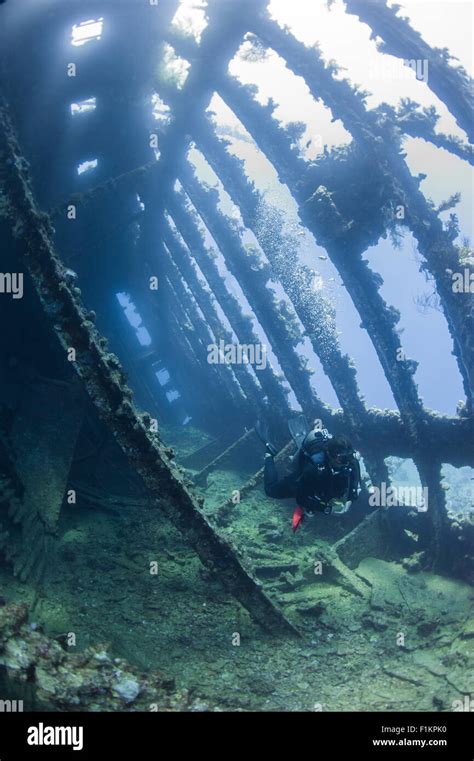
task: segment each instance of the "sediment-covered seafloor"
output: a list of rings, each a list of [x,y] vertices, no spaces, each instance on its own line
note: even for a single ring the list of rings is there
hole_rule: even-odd
[[[305,46],[273,20],[263,0],[212,0],[207,5],[208,22],[200,41],[176,33],[170,25],[178,4],[170,0],[136,14],[125,4],[85,3],[92,16],[116,13],[116,38],[111,44],[133,53],[134,28],[144,45],[126,73],[92,65],[80,53],[81,77],[68,81],[58,100],[77,103],[94,93],[109,105],[98,113],[95,133],[82,132],[52,149],[64,126],[64,114],[32,131],[23,125],[27,101],[14,84],[16,75],[28,79],[11,45],[6,47],[0,111],[0,227],[3,272],[25,272],[25,294],[20,304],[2,297],[0,416],[0,678],[11,696],[24,698],[30,710],[449,710],[473,691],[472,596],[474,541],[470,494],[459,484],[448,493],[441,468],[473,465],[473,296],[452,291],[452,273],[472,270],[472,253],[456,243],[456,223],[445,224],[404,161],[403,137],[415,134],[472,163],[472,146],[434,131],[435,119],[415,103],[369,109],[363,95],[324,61],[319,51]],[[308,418],[350,436],[364,461],[362,496],[349,514],[329,521],[318,515],[294,536],[289,528],[289,503],[277,504],[264,495],[260,465],[263,451],[253,429],[257,415],[270,421],[282,468],[292,451],[285,423],[294,410],[291,394]],[[417,362],[404,356],[398,312],[382,298],[380,277],[363,257],[368,247],[402,227],[413,235],[447,322],[466,396],[453,416],[426,409],[414,378]],[[334,264],[372,342],[396,404],[394,411],[368,407],[360,390],[354,361],[341,350],[332,301],[310,287],[316,272],[303,263],[281,216],[252,184],[207,111],[214,92],[229,106],[292,195],[301,221]],[[295,147],[294,134],[226,69],[245,37],[275,51],[350,133],[352,142],[307,162]],[[436,62],[430,86],[468,135],[469,92],[465,75],[384,4],[346,2],[347,10],[372,27],[386,52],[403,58],[409,49]],[[205,349],[212,342],[259,344],[259,328],[267,337],[276,362],[253,374],[245,364],[208,364]],[[137,352],[111,314],[116,293],[130,292],[151,334],[151,347]],[[371,489],[418,479],[430,495],[427,512],[407,503],[373,509]],[[243,242],[241,229],[222,210],[217,192],[200,179],[189,157],[190,146],[200,151],[224,186],[254,244]],[[91,146],[107,159],[101,180],[78,191],[67,170],[72,157]],[[168,367],[180,388],[183,410],[193,410],[191,425],[179,426],[169,413],[165,396],[151,382],[161,367]],[[169,120],[157,126],[159,157],[150,152],[148,117],[137,106],[136,82],[169,109]],[[338,396],[338,409],[323,402],[299,345],[307,339]],[[149,64],[168,45],[191,66],[182,88]],[[42,61],[56,32],[79,11],[72,2],[53,19],[35,19],[44,32],[35,54]],[[223,276],[209,235],[243,296],[239,298]],[[121,140],[109,139],[119,116]],[[394,212],[401,205],[406,212],[401,223]],[[148,284],[157,277],[159,298]]]

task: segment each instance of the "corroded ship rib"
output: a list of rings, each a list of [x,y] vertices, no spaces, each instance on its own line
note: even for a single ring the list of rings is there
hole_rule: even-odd
[[[395,56],[405,61],[428,61],[429,69],[427,83],[430,88],[448,108],[455,117],[459,125],[468,135],[472,143],[474,139],[473,122],[473,98],[472,85],[464,69],[452,67],[447,49],[433,49],[422,39],[421,35],[412,28],[406,18],[397,15],[397,10],[388,6],[385,0],[344,0],[349,13],[354,14],[371,28],[373,37],[379,37],[382,41],[378,47],[382,52]]]
[[[130,461],[159,505],[160,509],[188,540],[205,565],[216,571],[225,587],[234,594],[260,623],[275,632],[296,631],[245,568],[238,553],[223,536],[219,535],[206,519],[179,472],[175,470],[163,444],[148,429],[131,402],[131,394],[113,356],[106,353],[100,343],[100,337],[92,324],[87,319],[78,297],[65,282],[62,267],[54,251],[51,228],[47,217],[37,210],[32,194],[27,166],[18,146],[5,103],[0,104],[0,149],[1,159],[0,184],[3,201],[2,213],[10,223],[14,236],[19,239],[23,257],[44,309],[52,321],[55,333],[65,352],[72,348],[75,352],[74,368],[102,418],[113,433]]]

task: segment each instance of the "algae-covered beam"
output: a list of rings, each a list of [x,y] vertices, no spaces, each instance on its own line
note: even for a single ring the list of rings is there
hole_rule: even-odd
[[[202,332],[195,330],[195,305],[188,303],[189,295],[186,290],[179,274],[164,268],[164,290],[163,301],[166,306],[166,310],[162,309],[162,323],[170,328],[170,341],[174,344],[173,348],[175,357],[185,364],[189,372],[186,385],[201,389],[200,397],[205,383],[212,392],[213,401],[218,405],[215,409],[220,405],[224,408],[233,406],[234,400],[233,389],[229,390],[227,386],[215,369],[210,369],[205,360],[204,345],[202,341]]]
[[[255,435],[255,429],[245,430],[245,431],[238,439],[234,441],[202,469],[193,477],[194,483],[198,485],[205,485],[208,475],[219,466],[223,464],[230,455],[235,455],[239,448]]]
[[[165,245],[161,249],[161,254],[168,276],[174,285],[180,303],[186,306],[197,335],[203,337],[199,351],[203,360],[208,366],[210,371],[218,374],[231,393],[232,407],[240,409],[246,419],[250,420],[261,402],[263,394],[244,364],[226,362],[223,353],[219,353],[219,344],[227,345],[232,343],[232,335],[223,325],[216,311],[213,296],[199,277],[188,251],[166,221],[163,225],[163,238]],[[219,354],[217,362],[215,354]],[[190,289],[186,290],[185,284]]]
[[[272,270],[262,259],[257,249],[243,246],[239,233],[219,209],[217,191],[205,188],[198,180],[189,163],[180,173],[180,179],[184,188],[219,248],[231,273],[236,277],[255,315],[266,334],[283,371],[303,410],[309,418],[319,417],[319,405],[310,383],[311,373],[305,368],[304,359],[294,350],[303,337],[294,313],[285,308],[285,302],[278,301],[269,281],[272,275]]]
[[[241,212],[244,223],[253,232],[272,266],[273,272],[287,293],[319,359],[336,392],[344,412],[345,429],[350,431],[356,444],[362,450],[373,481],[388,481],[388,472],[372,437],[366,437],[367,411],[358,388],[355,369],[349,357],[341,352],[335,325],[334,308],[326,298],[314,288],[315,272],[300,262],[298,246],[283,230],[283,221],[278,213],[270,209],[248,180],[238,159],[229,153],[226,143],[217,137],[208,121],[203,119],[193,133],[197,143]],[[335,423],[331,410],[316,398],[316,414],[331,431]],[[278,149],[274,157],[277,160]]]
[[[425,518],[420,527],[419,538],[419,548],[425,552],[427,564],[437,571],[447,571],[454,560],[452,556],[452,542],[446,506],[446,493],[441,484],[441,463],[430,454],[425,453],[417,455],[417,466],[422,484],[425,490],[425,506],[426,511]]]
[[[281,283],[290,299],[321,362],[336,391],[340,402],[349,420],[356,426],[356,418],[363,416],[365,408],[355,381],[355,370],[347,356],[343,356],[340,350],[334,322],[334,311],[330,303],[314,287],[315,272],[299,262],[299,254],[294,241],[283,234],[283,221],[266,206],[262,198],[249,183],[238,160],[229,154],[226,143],[217,137],[208,121],[203,119],[193,133],[197,143],[241,212],[244,223],[255,235],[270,263],[274,274]],[[266,146],[270,151],[270,144],[275,145],[271,138]],[[262,131],[267,129],[266,123],[261,121]],[[277,164],[277,158],[272,149],[272,157]],[[259,112],[258,121],[264,115]],[[277,154],[279,143],[277,139]],[[276,136],[272,131],[272,138]]]
[[[60,204],[49,210],[49,215],[51,219],[66,215],[67,210],[70,205],[80,206],[89,204],[120,189],[124,188],[138,193],[141,187],[143,180],[151,171],[157,169],[157,161],[153,160],[126,172],[112,177],[84,191],[71,194],[67,200]]]
[[[185,208],[182,197],[175,195],[166,202],[171,215],[188,248],[193,254],[195,260],[206,278],[214,296],[225,314],[239,342],[239,346],[253,348],[257,360],[257,349],[261,352],[265,351],[260,362],[256,366],[256,373],[261,386],[277,416],[285,418],[290,410],[287,398],[287,392],[280,380],[276,375],[267,357],[266,350],[254,329],[251,319],[243,314],[242,309],[238,301],[229,291],[217,267],[214,255],[208,249],[196,222],[191,215],[190,210]],[[179,256],[185,260],[185,254],[178,246],[176,250]]]
[[[227,79],[221,86],[221,94],[263,151],[271,160],[282,180],[286,181],[291,192],[299,204],[299,212],[303,222],[325,248],[336,267],[361,317],[363,325],[369,334],[379,357],[398,406],[415,444],[418,440],[421,406],[413,378],[414,363],[402,358],[400,339],[395,327],[400,315],[387,305],[378,291],[382,280],[372,272],[362,257],[364,248],[355,249],[353,241],[345,235],[353,225],[353,221],[344,218],[334,204],[330,194],[325,187],[314,182],[314,191],[311,196],[306,182],[302,181],[300,162],[292,160],[290,148],[290,138],[268,113],[263,121],[265,109],[235,80]],[[348,378],[349,368],[343,373],[335,371],[327,373],[336,387],[334,378]],[[308,298],[309,284],[294,297]],[[286,141],[286,150],[280,150],[276,156],[274,146],[276,139],[282,147]],[[327,334],[320,337],[319,342],[327,352]],[[312,297],[306,320],[313,318]],[[331,360],[339,360],[340,356],[331,351]],[[353,412],[356,400],[353,398],[348,406]],[[319,324],[314,326],[313,331],[322,329]],[[323,363],[324,353],[320,351],[320,356]]]
[[[288,67],[297,75],[303,78],[314,98],[321,98],[355,139],[354,153],[360,152],[365,159],[367,176],[373,176],[372,187],[367,186],[365,202],[377,191],[370,205],[371,215],[369,224],[363,203],[351,203],[351,219],[340,218],[337,202],[325,203],[321,209],[323,215],[332,212],[337,229],[348,224],[346,239],[351,251],[363,230],[368,229],[363,246],[373,245],[385,231],[385,226],[395,222],[395,207],[402,207],[405,212],[405,224],[409,227],[418,241],[420,252],[425,259],[424,267],[434,278],[454,344],[454,351],[464,383],[469,408],[471,408],[474,383],[473,352],[473,316],[472,299],[458,297],[446,268],[457,275],[461,269],[459,251],[453,244],[449,230],[444,230],[442,222],[419,189],[419,180],[412,176],[401,152],[401,131],[390,122],[379,121],[379,112],[367,110],[364,95],[346,81],[335,78],[333,70],[316,50],[307,47],[283,29],[265,13],[259,13],[258,8],[249,21],[249,26],[267,46],[273,48],[286,62]],[[390,367],[396,374],[395,395],[405,386],[408,394],[402,397],[406,415],[413,429],[416,415],[416,388],[409,378],[410,366],[399,362],[398,373],[391,353],[383,361],[386,370]],[[301,182],[301,167],[291,159],[278,171],[285,174],[292,169],[302,203],[311,196],[307,182]],[[320,178],[321,168],[320,163],[308,175],[313,193],[321,190],[318,200],[328,201],[320,195],[326,191]],[[390,326],[390,314],[384,313],[384,333],[391,336],[388,346],[398,349],[398,336]],[[237,83],[229,81],[226,90],[238,103],[245,91],[240,87],[240,98]],[[376,347],[382,362],[385,337],[381,335]],[[273,131],[272,143],[279,139],[279,151],[283,146],[283,140]],[[343,186],[338,200],[344,205],[346,201]],[[287,148],[281,159],[289,159]],[[357,201],[362,196],[358,187]],[[317,237],[320,223],[314,231]],[[271,120],[267,116],[265,128]],[[375,299],[381,301],[377,293]]]
[[[69,285],[52,242],[53,232],[48,217],[39,211],[34,200],[27,164],[21,153],[4,99],[0,104],[0,189],[2,200],[1,212],[11,227],[19,245],[23,265],[27,268],[43,308],[52,324],[55,335],[99,413],[156,501],[164,515],[179,529],[205,565],[217,572],[222,583],[249,611],[255,619],[275,632],[295,631],[281,611],[276,607],[244,566],[243,559],[227,540],[216,531],[202,513],[179,470],[172,467],[168,452],[134,407],[117,358],[105,351],[104,344],[94,325],[88,321],[78,295]]]
[[[169,342],[173,349],[172,354],[166,358],[171,365],[187,395],[191,398],[195,410],[204,410],[208,420],[212,417],[221,420],[222,416],[222,411],[231,407],[229,400],[222,383],[209,371],[209,366],[203,362],[202,352],[196,353],[197,349],[194,330],[192,324],[177,295],[171,283],[165,275],[164,280],[164,291],[167,308],[161,316],[162,323],[165,327]],[[211,392],[205,395],[198,390],[205,387]]]
[[[435,460],[458,467],[471,466],[474,461],[474,418],[465,415],[458,417],[446,416],[427,410],[424,415],[423,447]],[[392,410],[369,409],[361,436],[373,442],[374,450],[383,453],[384,457],[393,456],[405,458],[412,458],[414,454],[413,442],[399,413]],[[344,420],[337,415],[334,420],[334,427],[338,430]]]
[[[472,82],[463,67],[450,65],[452,58],[447,49],[432,48],[423,39],[420,34],[410,26],[408,19],[397,15],[400,6],[390,7],[385,0],[344,0],[348,12],[356,16],[372,30],[371,38],[378,37],[382,41],[377,46],[381,52],[401,59],[413,68],[418,79],[422,78],[427,85],[447,107],[455,118],[458,124],[469,136],[470,142],[474,142],[473,115],[474,104],[473,99]]]
[[[397,108],[384,103],[377,108],[383,119],[390,118],[396,127],[405,135],[421,139],[447,151],[472,165],[474,164],[474,151],[473,146],[466,143],[456,136],[446,134],[435,129],[440,117],[435,108],[423,108],[416,102],[403,98]]]
[[[208,0],[207,11],[209,22],[202,35],[199,47],[199,56],[192,67],[174,105],[170,124],[160,141],[160,158],[155,176],[155,190],[153,199],[158,217],[163,210],[168,192],[172,189],[180,163],[185,159],[190,128],[195,120],[200,117],[207,107],[213,95],[213,72],[224,72],[236,52],[247,29],[247,17],[257,9],[265,7],[266,0],[222,0]]]
[[[405,223],[412,232],[418,243],[418,249],[424,260],[422,267],[433,279],[453,342],[453,349],[463,381],[466,396],[468,413],[472,413],[474,386],[474,301],[471,290],[474,273],[472,258],[462,256],[462,251],[453,241],[458,231],[455,224],[452,232],[444,228],[443,224],[432,204],[428,202],[419,188],[416,179],[412,177],[406,165],[399,162],[398,157],[389,149],[387,156],[390,162],[395,183],[394,198],[405,209]]]
[[[255,487],[262,483],[264,478],[264,467],[262,467],[247,480],[239,489],[239,501],[237,505],[241,505],[244,501],[247,495],[253,491]],[[230,497],[215,509],[215,513],[217,520],[221,525],[225,525],[230,521],[232,510],[236,508],[236,502]],[[275,459],[277,463],[281,463],[285,461],[292,452],[293,454],[295,447],[294,443],[291,439],[278,453]]]
[[[160,257],[166,273],[176,292],[178,304],[189,317],[196,337],[199,343],[195,347],[195,352],[201,356],[202,362],[208,365],[210,372],[218,378],[226,390],[232,407],[240,409],[245,417],[251,419],[251,407],[245,394],[244,387],[247,379],[239,370],[247,372],[245,367],[238,367],[236,376],[235,368],[225,363],[209,362],[209,348],[217,341],[226,340],[227,336],[215,312],[211,295],[205,288],[180,242],[166,221],[163,225],[163,237],[165,245],[161,246]],[[198,309],[202,310],[205,320],[204,322]],[[190,291],[185,288],[186,282]]]

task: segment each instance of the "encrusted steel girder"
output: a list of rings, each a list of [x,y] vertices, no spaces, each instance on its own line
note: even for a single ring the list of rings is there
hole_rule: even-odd
[[[473,146],[466,143],[455,136],[445,134],[435,130],[440,117],[434,108],[422,108],[417,102],[406,99],[402,99],[397,109],[384,102],[378,109],[383,119],[390,118],[394,126],[405,135],[421,139],[449,152],[472,165],[474,164],[474,151]]]
[[[365,458],[373,481],[388,480],[388,472],[372,439],[364,435],[367,418],[367,411],[358,389],[355,370],[348,356],[341,353],[335,326],[334,311],[331,303],[313,288],[314,272],[300,262],[294,243],[283,232],[281,219],[268,208],[261,197],[249,183],[238,160],[227,151],[225,142],[216,137],[207,120],[202,119],[193,134],[197,143],[234,201],[239,207],[245,224],[255,235],[270,263],[274,273],[286,291],[322,364],[324,371],[331,381],[344,411],[345,430],[350,432]],[[332,411],[315,396],[314,415],[320,418],[329,429],[334,428],[335,422]]]
[[[207,360],[208,354],[207,347],[214,342],[222,339],[226,342],[229,336],[223,327],[214,308],[212,301],[212,295],[206,290],[201,282],[189,256],[166,221],[163,225],[163,234],[165,245],[160,247],[160,256],[169,280],[172,284],[178,299],[178,311],[180,307],[189,315],[194,331],[199,343],[195,347],[195,352],[200,354],[202,362],[208,364],[210,373],[215,374],[228,392],[231,405],[242,410],[244,417],[249,415],[249,399],[246,395],[246,378],[240,370],[247,372],[245,367],[231,367],[225,364],[209,364]],[[197,307],[200,307],[205,319],[204,323]],[[185,283],[187,284],[190,291],[186,290]]]
[[[313,288],[314,272],[300,262],[294,243],[284,235],[281,220],[266,207],[263,200],[248,181],[238,160],[230,155],[226,148],[227,144],[215,135],[208,121],[203,119],[197,124],[193,133],[197,143],[233,200],[239,207],[244,223],[255,235],[270,263],[274,274],[281,283],[292,302],[316,353],[333,385],[349,422],[353,420],[354,428],[364,414],[365,407],[355,380],[356,371],[349,358],[341,353],[334,320],[334,310],[330,302]]]
[[[272,276],[272,270],[262,259],[256,248],[244,248],[238,231],[223,214],[219,208],[217,191],[205,188],[198,180],[191,166],[187,165],[180,173],[180,179],[184,188],[218,246],[230,271],[240,284],[252,310],[266,334],[283,371],[303,410],[310,418],[315,416],[317,401],[310,382],[311,373],[306,369],[304,360],[295,350],[296,345],[304,339],[294,313],[285,308],[285,302],[279,303],[269,281]]]
[[[238,300],[229,292],[217,267],[214,256],[207,248],[196,222],[185,208],[183,204],[183,199],[176,195],[168,200],[167,204],[172,217],[186,243],[189,252],[192,252],[195,260],[201,269],[217,301],[225,314],[239,341],[243,345],[255,345],[260,344],[260,340],[253,327],[252,320],[244,314]],[[287,399],[287,392],[268,361],[266,365],[257,371],[258,380],[270,403],[275,409],[276,414],[281,416],[290,411]],[[191,257],[187,260],[186,251],[181,249],[177,241],[175,247],[177,255],[187,270],[193,266]],[[260,402],[263,403],[263,395]]]
[[[372,272],[363,258],[366,242],[359,241],[357,249],[354,239],[347,240],[344,233],[352,227],[357,231],[364,226],[351,219],[344,218],[335,205],[326,187],[320,183],[317,169],[310,173],[311,180],[309,188],[308,166],[294,155],[291,149],[291,139],[272,117],[237,81],[227,78],[219,88],[221,95],[241,121],[270,160],[298,202],[301,219],[325,248],[336,267],[361,317],[362,322],[373,342],[400,411],[416,442],[421,405],[413,378],[413,366],[409,361],[399,361],[400,338],[394,327],[400,318],[397,312],[386,305],[378,290],[381,283],[380,278]],[[285,53],[287,46],[291,52],[299,53],[299,44],[296,40],[272,25],[270,40],[277,36],[280,53]],[[311,52],[302,45],[304,58],[311,57]],[[281,40],[284,36],[285,50]],[[385,231],[381,226],[379,235]]]
[[[372,204],[372,212],[377,224],[393,222],[386,218],[397,205],[405,206],[405,222],[418,241],[420,252],[425,259],[425,268],[434,278],[454,344],[454,350],[464,382],[469,410],[471,406],[474,381],[473,356],[473,300],[460,298],[452,289],[450,277],[446,275],[446,268],[456,272],[460,267],[459,252],[439,218],[419,189],[417,179],[412,176],[401,152],[401,131],[391,123],[384,123],[376,110],[371,111],[366,108],[364,95],[346,81],[335,78],[332,70],[315,50],[308,48],[284,30],[264,12],[256,10],[249,22],[249,28],[280,55],[295,74],[303,77],[313,97],[320,98],[353,136],[359,151],[366,156],[367,171],[375,170],[374,185],[379,189],[380,197],[378,204]],[[409,377],[411,367],[393,367],[407,391],[401,399],[405,408],[404,414],[416,438],[416,389]],[[340,238],[350,251],[366,224],[359,204],[359,218],[346,219],[338,214],[339,202],[344,200],[344,191],[337,203],[331,205],[338,228],[351,223]],[[381,341],[374,341],[382,363],[386,369],[394,360],[382,354],[384,341],[383,336]],[[390,329],[389,315],[386,315],[384,331],[393,333],[389,343],[395,348],[399,342],[395,331]],[[327,203],[321,209],[323,218],[316,221],[315,235],[323,233]],[[318,190],[318,168],[314,170],[313,191]],[[374,244],[377,240],[377,225],[372,233]],[[357,216],[357,207],[352,211]]]
[[[209,22],[201,37],[199,60],[191,68],[173,110],[171,123],[160,141],[160,150],[161,154],[154,177],[154,186],[156,190],[153,200],[158,217],[164,207],[167,194],[176,179],[178,167],[185,157],[189,142],[189,128],[195,119],[199,117],[209,104],[213,94],[213,85],[211,71],[225,69],[237,50],[247,29],[247,16],[257,9],[265,8],[266,0],[222,0],[208,0],[207,9]]]
[[[472,82],[463,68],[450,65],[451,57],[446,49],[431,48],[410,25],[407,18],[397,16],[400,6],[394,7],[387,6],[386,0],[344,0],[348,12],[356,16],[372,30],[372,38],[378,37],[383,41],[377,46],[381,52],[397,57],[405,61],[428,61],[427,85],[446,105],[460,126],[469,137],[470,142],[474,142],[473,115],[474,104],[472,88]]]
[[[178,529],[197,553],[204,564],[217,572],[222,583],[249,611],[255,619],[275,632],[294,632],[294,628],[261,588],[259,584],[244,567],[243,559],[227,540],[214,529],[200,510],[180,471],[172,465],[168,452],[134,407],[117,358],[105,351],[106,343],[89,320],[81,304],[77,290],[69,286],[52,242],[53,232],[48,217],[38,210],[32,192],[28,168],[20,150],[4,99],[0,103],[0,175],[1,211],[19,242],[23,259],[44,310],[52,323],[55,335],[66,353],[73,348],[75,353],[73,366],[100,415],[157,502],[158,507]]]
[[[203,405],[214,418],[221,419],[223,409],[230,408],[229,398],[223,387],[214,374],[209,373],[209,365],[203,361],[203,357],[196,342],[195,332],[191,321],[169,278],[165,274],[164,281],[164,289],[165,295],[162,300],[163,304],[166,308],[161,310],[160,320],[168,334],[169,341],[172,346],[172,356],[166,356],[166,362],[171,361],[173,368],[185,389],[186,394],[192,398],[196,409],[200,409]],[[198,390],[206,385],[210,392],[204,401]],[[189,377],[196,378],[197,384],[189,384]]]
[[[230,194],[234,202],[239,206],[245,223],[256,235],[272,265],[276,268],[282,284],[286,286],[286,278],[293,276],[297,283],[301,281],[297,270],[293,270],[293,260],[289,253],[288,247],[275,246],[275,234],[264,235],[269,227],[274,233],[276,225],[260,226],[257,221],[262,211],[262,200],[244,174],[241,162],[226,149],[226,142],[216,137],[209,122],[202,120],[196,128],[193,134],[198,145]],[[472,423],[467,419],[450,418],[425,410],[424,417],[426,423],[423,440],[425,445],[429,441],[430,451],[439,453],[442,462],[468,463],[472,461],[473,451],[467,452],[463,444],[469,439],[469,432],[472,428]],[[386,454],[404,451],[406,456],[413,456],[413,446],[409,441],[397,413],[385,411],[385,413],[368,410],[365,421],[359,418],[357,422],[359,438],[373,443],[376,451]],[[339,427],[337,419],[333,418],[332,425]],[[346,428],[349,423],[346,418],[345,424]],[[283,263],[278,267],[278,260]],[[337,348],[331,343],[333,350]],[[287,290],[292,287],[289,283]],[[387,435],[382,433],[386,429]]]

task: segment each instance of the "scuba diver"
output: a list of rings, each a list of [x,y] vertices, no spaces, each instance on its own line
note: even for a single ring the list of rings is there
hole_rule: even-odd
[[[292,525],[293,531],[297,530],[305,516],[312,517],[317,512],[340,514],[347,512],[351,505],[358,497],[360,490],[360,467],[350,440],[345,435],[331,436],[327,430],[314,428],[308,432],[308,426],[304,414],[289,421],[289,429],[298,449],[292,460],[292,469],[289,474],[279,477],[274,459],[277,452],[274,446],[268,441],[268,431],[262,420],[257,421],[256,432],[264,443],[266,450],[264,465],[264,488],[267,496],[278,499],[296,498],[297,505],[293,517]]]

